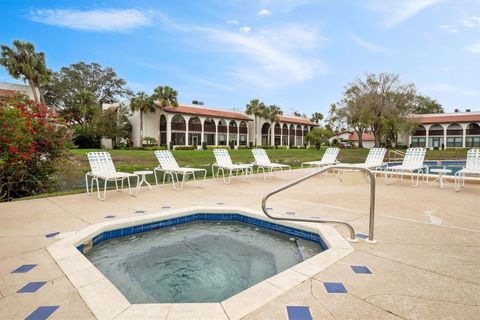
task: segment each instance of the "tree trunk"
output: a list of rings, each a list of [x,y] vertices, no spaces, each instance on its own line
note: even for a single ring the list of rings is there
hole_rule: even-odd
[[[40,100],[38,96],[38,91],[37,93],[36,87],[34,83],[32,81],[28,80],[29,84],[30,88],[31,86],[32,93],[34,97],[34,99],[36,103],[40,103]]]
[[[157,122],[159,126],[158,135],[158,145],[160,148],[161,144],[161,131],[160,124],[161,114],[159,113],[158,121]]]
[[[140,147],[143,147],[143,113],[144,112],[140,111]]]
[[[254,118],[254,144],[256,148],[257,145],[257,125],[256,127],[257,121],[257,116],[255,113]]]
[[[357,131],[358,141],[358,148],[363,148],[363,131]]]

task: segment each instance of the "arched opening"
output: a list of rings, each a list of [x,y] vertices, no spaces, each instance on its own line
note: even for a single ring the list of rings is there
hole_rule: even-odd
[[[305,124],[305,126],[303,126],[303,142],[305,146],[307,144],[306,137],[307,133],[308,135],[308,128]]]
[[[458,124],[454,123],[455,124],[450,124],[447,128],[447,147],[460,148],[462,147],[463,143],[463,131],[462,127]]]
[[[438,149],[442,147],[443,144],[444,146],[444,141],[443,137],[444,133],[443,127],[437,124],[430,126],[428,133],[429,131],[429,137],[428,146],[431,148]]]
[[[240,144],[240,145],[244,146],[247,145],[248,127],[246,122],[245,121],[241,121],[239,126],[239,130],[240,138],[239,136]]]
[[[188,144],[191,145],[196,146],[201,145],[202,141],[201,140],[201,135],[202,125],[201,120],[197,117],[193,117],[189,119],[188,125],[189,131]]]
[[[161,116],[160,114],[160,121],[159,125],[160,133],[159,139],[160,145],[165,146],[167,145],[167,121],[166,116],[162,114]]]
[[[220,145],[227,145],[227,124],[225,120],[221,119],[218,124],[218,140],[217,144]]]
[[[411,139],[411,147],[425,147],[426,145],[426,128],[422,125],[420,125],[416,127],[416,128]]]
[[[204,122],[204,140],[207,144],[208,145],[215,145],[215,138],[216,126],[215,121],[211,118],[206,118]]]
[[[303,132],[301,127],[302,126],[298,125],[296,127],[296,140],[295,145],[298,146],[302,146],[302,132]]]
[[[229,145],[233,145],[236,146],[237,144],[238,131],[238,127],[236,122],[235,120],[231,120],[229,123]]]
[[[171,140],[174,145],[186,145],[185,135],[186,127],[186,122],[183,116],[178,114],[172,117],[171,124],[172,131],[171,136]]]
[[[292,123],[289,128],[289,147],[295,146],[295,127]]]
[[[288,126],[287,124],[283,124],[282,127],[282,144],[283,146],[287,146],[288,144]]]
[[[271,127],[269,123],[265,122],[262,126],[261,131],[261,144],[264,145],[269,145],[271,144],[270,131],[270,127]]]
[[[274,126],[274,145],[278,146],[279,145],[281,144],[281,127],[279,123],[276,123]]]
[[[476,123],[471,123],[467,126],[466,133],[466,146],[467,148],[476,147],[480,147],[480,125]]]

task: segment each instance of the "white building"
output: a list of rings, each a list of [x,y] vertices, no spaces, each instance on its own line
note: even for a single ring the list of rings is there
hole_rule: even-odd
[[[288,116],[279,116],[278,121],[274,122],[260,118],[255,125],[253,118],[243,113],[235,111],[206,107],[202,105],[193,105],[181,104],[177,107],[158,108],[154,113],[146,113],[143,117],[143,137],[152,137],[162,145],[170,146],[171,142],[175,146],[201,146],[204,141],[210,146],[235,144],[235,147],[246,146],[251,142],[258,145],[302,146],[306,144],[305,136],[316,124],[307,119]],[[141,146],[140,135],[140,114],[137,110],[130,118],[132,126],[132,139],[135,146]]]
[[[451,113],[431,114],[417,115],[412,118],[419,124],[414,133],[408,137],[408,145],[413,147],[417,146],[422,147],[443,149],[441,147],[450,148],[463,148],[480,147],[480,111],[472,112],[459,112]]]
[[[34,97],[31,87],[29,85],[21,84],[10,83],[4,82],[0,82],[0,96],[7,97],[12,97],[14,96],[18,93],[22,93],[26,95],[31,99],[32,99],[33,101]]]

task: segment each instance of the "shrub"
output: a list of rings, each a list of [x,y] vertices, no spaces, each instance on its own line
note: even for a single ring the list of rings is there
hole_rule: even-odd
[[[167,149],[166,146],[147,146],[149,147],[144,147],[143,150],[152,151],[161,150],[165,150]]]
[[[262,145],[258,146],[258,148],[267,149],[274,149],[275,147],[276,146],[266,145]]]
[[[281,145],[277,146],[277,149],[283,150],[287,150],[289,148],[286,146],[279,146]]]
[[[203,141],[205,142],[202,142],[202,150],[207,150],[207,142]]]
[[[46,107],[37,103],[20,94],[12,98],[0,98],[0,201],[6,201],[19,197],[27,196],[55,190],[57,181],[55,177],[57,163],[66,153],[65,143],[69,138],[69,132],[64,122]]]
[[[196,150],[196,146],[174,146],[174,150]]]
[[[248,149],[252,149],[248,146],[244,145],[242,145],[238,146],[238,149],[241,150]]]
[[[230,150],[230,146],[209,146],[208,145],[207,150],[219,149],[223,149]]]
[[[249,148],[252,149],[253,147],[253,142],[249,142]]]
[[[147,147],[150,147],[156,144],[157,142],[155,138],[154,137],[150,137],[148,136],[143,138],[144,144],[146,144]]]
[[[232,150],[235,149],[235,141],[231,140],[229,143],[230,150],[231,148]]]
[[[100,148],[101,144],[101,137],[96,131],[94,127],[89,125],[81,126],[80,125],[73,128],[73,137],[72,141],[77,147],[81,149],[90,148]]]

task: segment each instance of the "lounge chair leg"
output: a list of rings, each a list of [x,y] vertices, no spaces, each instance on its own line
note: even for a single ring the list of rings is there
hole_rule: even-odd
[[[91,192],[89,190],[89,183],[88,178],[89,174],[88,173],[86,174],[85,175],[86,188],[87,192],[86,191],[87,195],[91,195]]]

